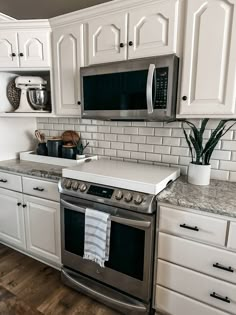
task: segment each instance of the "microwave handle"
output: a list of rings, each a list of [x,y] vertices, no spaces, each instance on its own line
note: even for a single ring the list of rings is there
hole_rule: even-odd
[[[153,99],[153,80],[155,76],[155,72],[156,68],[155,64],[150,64],[149,67],[147,81],[146,91],[147,107],[148,114],[152,114],[154,110]]]

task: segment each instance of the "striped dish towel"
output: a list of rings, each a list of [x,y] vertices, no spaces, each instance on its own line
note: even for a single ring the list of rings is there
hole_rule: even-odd
[[[101,267],[105,267],[104,266],[105,261],[108,261],[109,257],[110,239],[111,223],[110,214],[87,208],[85,214],[85,231],[84,250],[84,254],[83,258],[93,261],[100,265]]]

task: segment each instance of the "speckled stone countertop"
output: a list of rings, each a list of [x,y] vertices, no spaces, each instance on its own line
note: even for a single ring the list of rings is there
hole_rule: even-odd
[[[5,171],[13,173],[17,173],[23,175],[35,176],[36,177],[48,179],[58,181],[62,176],[62,170],[64,167],[46,164],[27,161],[19,160],[14,159],[16,160],[12,160],[0,161],[0,171]]]
[[[182,176],[160,193],[157,197],[160,202],[164,202],[171,205],[185,207],[208,212],[216,214],[223,215],[231,217],[236,218],[236,183],[216,180],[211,180],[210,186],[198,186],[187,183],[187,176]]]

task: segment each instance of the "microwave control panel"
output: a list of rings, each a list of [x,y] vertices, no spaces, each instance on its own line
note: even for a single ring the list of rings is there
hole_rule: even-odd
[[[156,68],[156,84],[155,91],[156,89],[155,105],[155,109],[165,109],[167,108],[168,88],[168,67],[163,67],[161,68]]]

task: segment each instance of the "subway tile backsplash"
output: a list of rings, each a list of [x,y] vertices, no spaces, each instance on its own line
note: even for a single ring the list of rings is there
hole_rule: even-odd
[[[38,118],[37,123],[38,129],[44,133],[48,137],[61,135],[64,130],[74,130],[80,133],[82,140],[91,143],[87,149],[87,153],[94,154],[111,159],[123,160],[138,163],[156,164],[161,165],[176,166],[180,167],[182,174],[187,174],[190,158],[190,154],[181,126],[181,122],[174,122],[169,124],[161,122],[115,122],[91,120],[72,118]],[[232,130],[222,138],[213,154],[211,163],[212,167],[212,178],[223,180],[236,181],[236,125]],[[209,138],[213,130],[218,124],[219,120],[211,120],[208,122],[204,143]],[[201,120],[193,120],[193,122],[199,126]],[[190,129],[186,127],[188,133]]]

